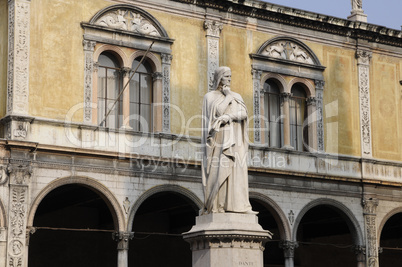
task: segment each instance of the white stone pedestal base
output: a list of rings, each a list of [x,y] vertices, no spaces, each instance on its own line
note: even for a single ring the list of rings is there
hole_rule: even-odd
[[[367,22],[367,15],[362,12],[364,11],[352,11],[350,16],[346,17],[350,20],[355,21]]]
[[[190,245],[192,252],[192,267],[231,267],[244,266],[263,267],[263,258],[264,244],[273,235],[268,231],[263,229],[258,223],[258,217],[254,214],[228,213],[213,213],[196,217],[196,224],[189,232],[183,233],[183,237]]]

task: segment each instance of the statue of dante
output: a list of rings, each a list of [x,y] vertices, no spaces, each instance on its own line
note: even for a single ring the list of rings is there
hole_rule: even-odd
[[[219,67],[214,74],[214,81],[213,90],[209,92],[204,96],[202,113],[203,117],[202,134],[203,153],[202,170],[202,179],[204,190],[204,213],[228,212],[249,213],[253,213],[249,200],[247,158],[248,148],[247,125],[248,122],[246,106],[241,96],[230,89],[231,77],[231,70],[227,67]]]
[[[351,0],[352,4],[352,10],[361,10],[362,8],[362,0]]]

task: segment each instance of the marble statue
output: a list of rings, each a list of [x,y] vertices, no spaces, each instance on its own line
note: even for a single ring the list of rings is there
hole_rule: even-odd
[[[241,95],[230,90],[231,76],[231,71],[229,67],[219,67],[214,74],[214,81],[213,90],[204,95],[202,113],[203,117],[202,134],[203,153],[202,168],[202,180],[204,191],[204,214],[213,213],[233,212],[242,213],[253,213],[249,200],[248,185],[248,176],[247,161],[248,145],[247,126],[248,120],[246,107]]]
[[[362,0],[351,0],[352,4],[352,10],[361,10],[362,8]]]

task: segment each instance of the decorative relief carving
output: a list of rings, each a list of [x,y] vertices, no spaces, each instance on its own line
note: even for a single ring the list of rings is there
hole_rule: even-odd
[[[207,56],[208,64],[207,72],[208,78],[208,85],[209,91],[213,89],[213,84],[214,74],[215,70],[219,67],[219,40],[220,34],[223,28],[223,24],[217,21],[205,20],[204,23],[204,28],[208,34],[206,34],[207,40],[207,50],[208,58]]]
[[[360,115],[362,150],[363,157],[364,156],[372,157],[371,133],[370,104],[369,79],[369,63],[372,53],[369,51],[361,50],[357,50],[356,55],[357,60],[358,58],[358,68],[359,90]]]
[[[29,41],[30,37],[29,32],[30,10],[30,2],[21,2],[9,1],[9,44],[8,51],[9,49],[8,60],[8,80],[7,91],[8,93],[7,100],[8,98],[7,111],[13,113],[28,114],[29,78]]]
[[[267,56],[284,59],[292,61],[301,62],[303,63],[314,64],[314,62],[311,56],[308,51],[299,45],[293,42],[285,40],[281,40],[272,43],[265,48],[261,54]]]
[[[130,201],[127,196],[123,202],[123,207],[126,214],[128,214],[130,207]]]
[[[308,97],[307,99],[306,97],[306,102],[307,106],[314,105],[318,104],[317,103],[317,101],[316,97]]]
[[[127,9],[119,9],[108,12],[96,20],[95,24],[105,27],[121,30],[129,31],[141,34],[147,35],[156,36],[160,37],[161,35],[155,26],[148,20],[139,14]]]
[[[235,248],[252,249],[264,251],[265,250],[263,241],[267,238],[259,238],[258,236],[238,235],[207,235],[201,239],[186,240],[190,243],[190,249],[193,251],[201,250],[211,248],[217,249],[226,248]]]
[[[32,173],[32,167],[29,165],[18,165],[10,164],[7,168],[8,173],[10,177],[10,184],[17,185],[26,185],[29,181],[30,177]]]
[[[288,214],[288,218],[291,225],[293,225],[295,217],[294,218],[294,213],[291,209]]]
[[[260,81],[262,73],[262,71],[257,70],[253,69],[252,71],[253,81],[253,96],[254,94],[253,101],[253,106],[254,126],[254,142],[256,143],[260,143],[261,141],[261,134],[260,103]]]
[[[17,127],[18,128],[14,129],[13,134],[15,138],[25,139],[27,137],[28,127],[29,123],[27,122],[20,122]]]
[[[168,54],[161,54],[162,63],[163,83],[162,105],[163,112],[162,117],[162,131],[165,132],[170,132],[170,66],[172,58],[172,55]]]
[[[366,249],[369,265],[369,266],[378,267],[378,258],[377,260],[378,254],[377,240],[376,227],[376,209],[378,205],[378,199],[374,198],[362,198],[362,203],[364,211],[365,227],[366,228],[367,250]]]
[[[84,52],[84,61],[85,59],[84,66],[84,122],[89,123],[91,123],[92,119],[92,83],[94,67],[93,57],[93,53],[96,42],[91,41],[83,40]]]
[[[324,137],[323,116],[323,91],[325,83],[324,81],[320,80],[315,80],[316,97],[316,101],[317,121],[317,148],[319,152],[323,152],[324,150]]]

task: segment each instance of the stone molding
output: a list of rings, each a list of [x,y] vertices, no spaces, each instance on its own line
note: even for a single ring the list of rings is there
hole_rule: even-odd
[[[266,236],[262,236],[235,234],[208,234],[199,239],[196,238],[187,240],[190,244],[190,249],[193,251],[209,249],[221,249],[234,248],[251,249],[264,251],[264,244],[267,238]]]
[[[30,53],[29,49],[30,43],[30,1],[14,0],[10,0],[8,3],[8,57],[7,90],[7,114],[28,114],[29,108],[29,57]]]
[[[366,50],[358,49],[356,52],[358,71],[359,100],[360,112],[360,121],[361,143],[361,149],[362,157],[367,157],[371,158],[372,156],[371,117],[370,104],[370,90],[369,86],[370,82],[369,75],[369,63],[372,56],[372,52]]]

